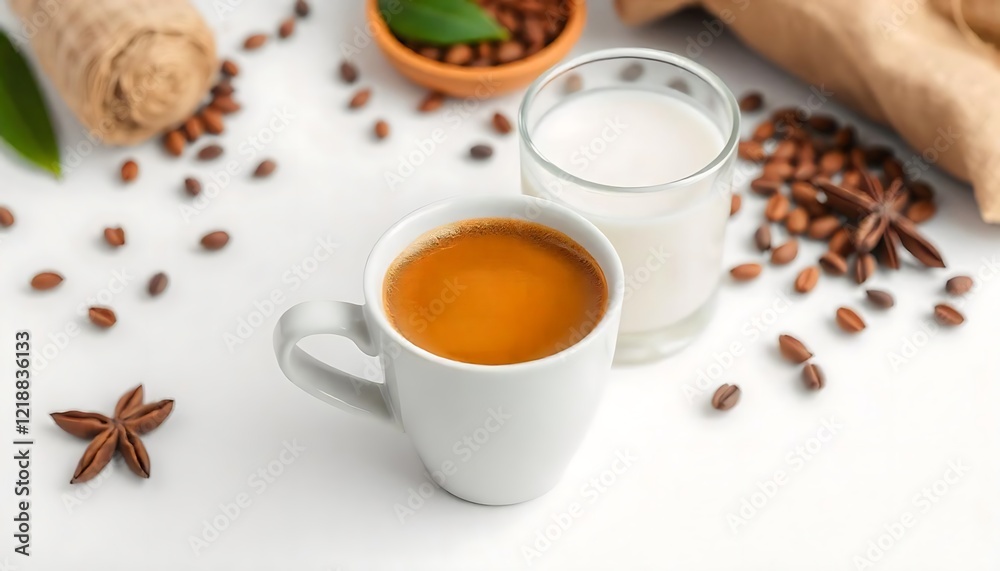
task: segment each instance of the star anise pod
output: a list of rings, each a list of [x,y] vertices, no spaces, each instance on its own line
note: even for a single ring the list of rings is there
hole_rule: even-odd
[[[915,224],[903,214],[908,198],[901,179],[897,178],[885,190],[879,179],[863,168],[858,168],[862,178],[860,191],[836,185],[828,180],[820,180],[816,183],[826,194],[828,205],[836,211],[858,221],[852,237],[856,250],[860,253],[868,253],[878,249],[884,264],[893,269],[899,269],[898,248],[900,244],[925,266],[944,268],[945,264],[942,257],[934,245],[921,234]]]
[[[114,415],[111,419],[100,413],[72,411],[51,414],[52,418],[60,428],[77,437],[92,439],[76,468],[71,483],[80,483],[92,479],[110,462],[116,450],[120,452],[129,468],[140,477],[148,478],[150,473],[150,459],[139,436],[158,427],[172,411],[173,400],[167,399],[143,405],[143,386],[139,385],[121,397],[114,410]]]

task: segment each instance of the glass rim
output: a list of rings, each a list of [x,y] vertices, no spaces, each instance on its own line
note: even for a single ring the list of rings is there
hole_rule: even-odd
[[[669,52],[648,48],[613,48],[589,52],[547,70],[532,82],[522,99],[517,118],[519,137],[534,160],[560,179],[589,189],[612,193],[645,193],[666,191],[688,186],[709,176],[721,168],[735,151],[740,139],[741,117],[738,102],[729,87],[712,71],[688,58]],[[541,89],[556,77],[585,64],[594,62],[629,58],[667,63],[691,73],[704,81],[726,101],[732,115],[731,129],[725,145],[715,158],[699,170],[682,178],[652,185],[640,186],[618,186],[599,183],[575,176],[551,161],[540,152],[529,133],[527,122],[527,113]]]

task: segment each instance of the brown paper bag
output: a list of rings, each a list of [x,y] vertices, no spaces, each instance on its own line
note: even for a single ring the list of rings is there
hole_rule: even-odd
[[[617,11],[625,23],[640,24],[698,4],[718,16],[748,45],[806,81],[834,92],[836,99],[857,108],[875,120],[892,125],[924,160],[911,166],[910,176],[932,163],[973,185],[983,220],[1000,223],[1000,54],[990,42],[1000,40],[1000,5],[992,0],[616,0]]]

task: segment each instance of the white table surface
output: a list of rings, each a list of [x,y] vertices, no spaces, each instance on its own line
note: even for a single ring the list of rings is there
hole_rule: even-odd
[[[199,2],[218,35],[221,54],[232,54],[245,71],[235,82],[246,110],[232,118],[221,141],[242,168],[231,184],[187,221],[180,207],[193,204],[180,187],[187,172],[207,180],[214,167],[166,157],[155,142],[134,149],[98,148],[58,183],[0,152],[0,201],[15,210],[17,225],[0,233],[0,373],[12,379],[13,333],[30,328],[37,356],[67,327],[78,333],[33,376],[32,557],[13,554],[12,386],[5,382],[3,394],[2,569],[313,569],[666,569],[691,570],[995,570],[1000,568],[1000,442],[998,333],[1000,229],[981,223],[968,188],[931,169],[925,178],[939,189],[939,215],[922,226],[948,258],[948,270],[881,272],[870,283],[896,293],[898,305],[888,313],[871,310],[849,280],[824,278],[808,297],[790,292],[796,271],[823,251],[820,243],[805,243],[798,261],[739,287],[724,280],[716,319],[702,337],[681,354],[653,365],[615,369],[588,437],[555,490],[528,504],[497,508],[468,504],[439,490],[401,524],[394,507],[428,479],[406,435],[328,407],[285,381],[272,356],[271,331],[277,314],[299,301],[331,297],[360,303],[360,274],[369,249],[388,225],[420,205],[453,195],[513,194],[519,191],[517,138],[495,136],[487,126],[494,109],[515,116],[519,93],[484,102],[455,126],[443,113],[422,116],[413,110],[424,92],[395,74],[373,45],[358,54],[362,85],[375,89],[369,106],[353,114],[343,108],[353,89],[334,80],[340,47],[363,21],[361,2],[319,2],[293,38],[250,54],[237,49],[248,32],[274,29],[292,2]],[[152,459],[152,478],[141,482],[118,459],[92,486],[67,484],[86,443],[61,432],[46,415],[65,408],[110,412],[119,394],[141,381],[149,399],[175,398],[176,410],[162,427],[144,438]],[[696,58],[717,72],[737,93],[760,88],[771,105],[804,103],[811,90],[723,34]],[[607,2],[593,2],[587,30],[573,53],[618,46],[647,46],[684,53],[689,38],[710,28],[697,13],[638,30],[621,25]],[[959,301],[970,318],[961,329],[923,332],[947,276],[983,273],[978,290]],[[786,331],[806,339],[828,377],[828,387],[815,395],[802,390],[798,370],[777,355],[776,337]],[[727,236],[726,266],[759,258],[751,243],[764,201],[748,195]],[[389,189],[383,175],[437,127],[447,138],[399,188]],[[701,371],[744,388],[742,402],[727,414],[715,414],[696,382]],[[229,349],[224,338],[276,289],[284,299],[245,342]],[[306,347],[359,373],[372,364],[344,340],[320,338]],[[110,287],[119,323],[109,331],[97,331],[77,309]],[[252,502],[197,553],[190,542],[242,492]],[[335,242],[337,252],[299,284],[285,274],[310,257],[319,239]],[[833,323],[834,310],[845,303],[863,310],[870,327],[857,337],[842,334]],[[292,117],[254,159],[236,151],[283,112]],[[81,141],[81,128],[49,89],[63,146]],[[575,502],[584,510],[556,540],[535,544],[539,533]],[[61,271],[68,280],[55,292],[31,292],[27,280],[46,267]],[[200,251],[198,238],[216,227],[231,231],[233,242],[218,254]],[[268,483],[254,474],[280,458],[286,442],[305,448]],[[112,252],[102,244],[101,228],[117,223],[127,229],[128,246]],[[167,293],[155,300],[145,295],[146,280],[161,269],[172,279]],[[617,454],[635,458],[607,487],[587,483],[613,467]],[[117,179],[118,166],[134,156],[143,169],[137,183],[125,187]],[[464,159],[469,145],[484,140],[497,148],[488,164]],[[248,176],[263,156],[276,158],[280,169],[266,182]],[[865,138],[905,149],[888,131],[861,121]],[[369,134],[377,117],[389,119],[393,136],[379,144]],[[745,499],[760,506],[732,529]],[[833,99],[824,109],[859,122]],[[908,340],[915,345],[899,365],[892,362]],[[9,31],[14,18],[2,7],[0,22]],[[885,553],[870,551],[881,535]],[[857,557],[879,557],[867,568]],[[236,6],[220,17],[215,6]]]

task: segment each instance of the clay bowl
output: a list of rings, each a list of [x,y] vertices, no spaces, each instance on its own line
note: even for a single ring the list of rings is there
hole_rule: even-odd
[[[510,92],[525,87],[546,70],[553,66],[567,54],[580,37],[586,20],[585,0],[569,0],[570,11],[563,31],[554,41],[538,52],[526,58],[502,65],[486,67],[468,67],[449,64],[423,57],[400,42],[391,32],[378,10],[378,0],[367,0],[366,14],[375,42],[398,72],[418,85],[456,97],[474,97],[482,99]]]

